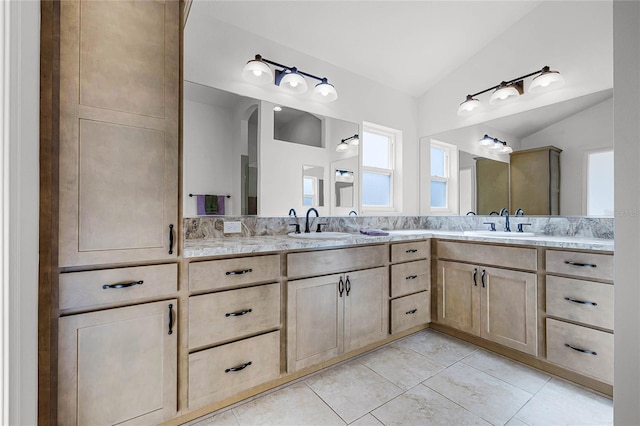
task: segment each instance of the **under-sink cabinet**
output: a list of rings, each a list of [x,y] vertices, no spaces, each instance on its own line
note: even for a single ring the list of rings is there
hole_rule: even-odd
[[[438,323],[457,329],[532,355],[537,355],[538,349],[537,326],[537,250],[525,248],[482,245],[440,241],[438,245],[437,280],[437,319]],[[490,262],[495,260],[500,266],[530,269],[531,272],[492,266]]]
[[[555,250],[546,250],[546,318],[547,359],[552,362],[609,384],[613,384],[613,351],[614,347],[613,322],[613,256],[608,254]]]
[[[431,265],[430,260],[430,240],[392,244],[390,252],[392,265],[390,267],[390,333],[394,334],[431,321],[430,298]]]
[[[325,258],[336,259],[336,251],[344,264],[351,264],[353,268],[368,266],[375,263],[384,264],[385,246],[368,247],[288,254],[289,280],[287,286],[287,372],[293,372],[320,363],[384,339],[388,336],[389,322],[388,296],[389,291],[388,268],[379,267],[302,279],[291,279],[291,274],[307,275],[309,270],[315,271],[315,265],[323,265]],[[349,257],[353,262],[345,262]],[[311,265],[308,270],[304,265]]]

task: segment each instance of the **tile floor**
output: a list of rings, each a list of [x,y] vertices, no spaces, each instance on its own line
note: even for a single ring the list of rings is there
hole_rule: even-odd
[[[259,425],[432,425],[601,425],[613,424],[613,405],[611,400],[460,340],[431,330],[427,330],[410,336],[355,359],[323,371],[211,417],[199,419],[189,424],[199,426],[232,425],[236,426]]]

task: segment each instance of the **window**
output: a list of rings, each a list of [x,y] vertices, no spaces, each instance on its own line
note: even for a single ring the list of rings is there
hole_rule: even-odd
[[[399,200],[394,198],[394,188],[398,184],[397,179],[395,153],[401,132],[375,125],[364,125],[362,144],[362,202],[364,210],[375,211],[387,211],[397,209],[399,205]]]
[[[305,176],[303,179],[303,206],[314,206],[318,205],[315,200],[316,196],[316,177],[309,177]]]
[[[586,194],[586,214],[598,216],[613,216],[614,208],[614,154],[613,150],[603,150],[587,152],[587,171]]]
[[[437,141],[431,141],[430,150],[430,205],[432,213],[451,213],[458,214],[458,209],[457,172],[458,168],[457,149],[454,145],[452,145]]]

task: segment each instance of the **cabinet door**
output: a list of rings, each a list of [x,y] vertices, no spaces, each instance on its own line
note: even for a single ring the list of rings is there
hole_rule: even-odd
[[[389,289],[387,268],[382,267],[345,274],[344,311],[344,331],[345,353],[384,339],[388,336],[389,324],[389,306],[388,297]]]
[[[537,355],[537,278],[536,274],[493,268],[481,268],[486,271],[481,301],[482,337],[498,343],[533,355]]]
[[[179,1],[66,1],[61,3],[60,78],[59,226],[59,266],[85,265],[175,258],[177,252],[175,243],[170,251],[170,233],[177,242],[179,78]]]
[[[343,352],[343,312],[345,295],[339,296],[339,284],[343,277],[340,273],[322,277],[298,280],[288,282],[287,327],[287,370],[291,372],[313,365],[332,358]]]
[[[59,319],[59,351],[58,424],[66,425],[158,424],[176,415],[177,383],[177,337],[175,320],[177,303],[175,299],[166,301],[69,316]]]
[[[438,322],[462,331],[478,335],[480,334],[480,301],[481,269],[476,266],[454,262],[438,261]]]

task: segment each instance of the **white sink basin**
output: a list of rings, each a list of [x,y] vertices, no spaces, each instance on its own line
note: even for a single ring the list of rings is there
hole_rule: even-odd
[[[340,232],[326,232],[321,232],[299,233],[289,233],[288,236],[292,238],[305,239],[327,240],[334,239],[344,239],[352,237],[352,234],[348,233]]]
[[[473,231],[464,231],[464,235],[472,236],[489,237],[512,238],[517,238],[532,237],[536,234],[532,232],[510,232],[500,231],[478,230]]]
[[[419,235],[430,234],[431,232],[432,231],[424,230],[389,230],[385,232],[387,232],[391,235]]]

